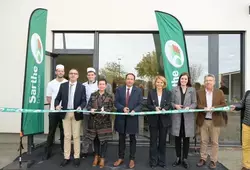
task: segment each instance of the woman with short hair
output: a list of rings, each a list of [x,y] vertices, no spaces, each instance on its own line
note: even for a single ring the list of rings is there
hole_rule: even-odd
[[[151,168],[155,168],[158,165],[164,168],[166,168],[166,164],[165,160],[166,154],[166,137],[168,130],[171,125],[171,118],[169,114],[157,114],[153,115],[148,115],[148,119],[150,134],[150,151],[149,149],[150,160],[149,164]],[[171,91],[170,91],[166,89],[167,83],[166,79],[162,76],[156,76],[154,83],[155,88],[150,91],[149,90],[147,102],[148,108],[151,111],[163,111],[172,109],[171,104]],[[157,144],[157,140],[159,137],[159,144]],[[158,133],[159,131],[159,135],[158,137]]]
[[[111,119],[109,114],[97,114],[94,112],[111,112],[113,108],[113,100],[112,95],[107,92],[106,93],[107,81],[104,79],[100,79],[98,82],[98,91],[91,94],[90,100],[89,100],[88,104],[87,109],[91,111],[91,112],[88,123],[88,127],[86,135],[86,138],[94,142],[94,147],[95,155],[94,160],[92,165],[97,166],[99,162],[100,169],[101,167],[102,169],[105,165],[105,156],[107,149],[107,141],[112,139],[112,126]]]

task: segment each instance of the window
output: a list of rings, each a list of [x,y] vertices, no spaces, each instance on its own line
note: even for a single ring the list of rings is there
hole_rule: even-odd
[[[143,93],[144,99],[147,99],[148,90],[152,88],[152,83],[155,75],[159,74],[159,64],[156,49],[156,45],[160,45],[158,41],[155,45],[154,41],[159,37],[158,35],[154,36],[153,34],[100,34],[99,41],[100,39],[99,52],[99,74],[106,77],[107,81],[111,84],[114,94],[116,89],[119,85],[124,84],[125,76],[128,73],[135,73],[136,77],[135,85],[141,88]],[[144,139],[149,137],[148,127],[147,122],[147,116],[140,116],[139,121],[139,137],[144,138]],[[146,100],[143,101],[146,102]]]
[[[187,35],[185,36],[186,40],[186,43],[189,61],[189,65],[191,80],[191,82],[196,89],[197,90],[203,87],[204,81],[204,77],[207,73],[208,75],[208,36],[191,35]]]
[[[66,49],[94,49],[94,34],[90,33],[65,33],[65,39],[66,45]]]
[[[109,83],[113,84],[114,92],[115,88],[124,83],[124,78],[127,73],[134,73],[136,76],[136,83],[139,87],[143,88],[144,93],[143,94],[146,98],[148,89],[152,88],[151,85],[154,78],[159,72],[157,54],[155,50],[154,37],[152,34],[100,34],[99,60],[99,74],[105,75]],[[148,63],[142,59],[147,58],[153,62]]]
[[[55,33],[54,36],[54,49],[63,49],[64,48],[63,33]]]
[[[99,33],[99,49],[94,49],[94,34],[88,33],[59,33],[55,33],[54,49],[62,49],[64,46],[67,50],[69,49],[77,51],[79,49],[93,49],[99,51],[99,58],[94,61],[93,65],[98,64],[99,75],[104,76],[112,87],[112,90],[114,94],[117,87],[124,84],[125,76],[128,73],[134,73],[136,76],[136,80],[135,85],[142,89],[145,103],[148,93],[148,91],[153,88],[153,80],[156,75],[164,75],[162,58],[161,57],[161,48],[159,34],[141,33],[132,33],[128,34],[122,33],[118,34],[112,33]],[[241,88],[242,88],[240,60],[241,60],[241,35],[239,34],[214,34],[186,34],[185,36],[189,61],[190,74],[192,79],[192,84],[197,90],[204,87],[204,76],[209,73],[215,74],[216,78],[216,88],[218,87],[224,92],[226,99],[228,105],[238,102],[241,98]],[[220,141],[240,143],[240,113],[228,112],[228,126],[221,129]],[[149,136],[147,120],[146,116],[140,116],[139,123],[139,136],[144,139],[148,139]],[[65,45],[63,43],[65,40]]]
[[[160,43],[159,34],[100,34],[99,41],[99,74],[106,77],[106,78],[113,88],[113,92],[115,93],[115,89],[120,85],[124,83],[125,74],[131,72],[136,75],[136,80],[135,85],[141,88],[143,92],[144,99],[146,99],[149,90],[153,88],[153,81],[156,75],[164,75],[163,70],[163,65],[161,55],[161,50]],[[199,88],[203,85],[203,81],[204,75],[208,73],[208,36],[195,36],[187,35],[186,37],[191,75],[193,78],[193,83],[200,84]],[[142,115],[139,120],[139,136],[144,138],[144,139],[149,137],[147,118],[146,116],[142,117]]]
[[[241,59],[240,52],[240,46],[241,38],[240,34],[220,34],[219,37],[219,85],[220,89],[224,92],[226,100],[228,105],[239,102],[241,99],[241,90],[242,86],[241,79],[241,72],[240,63]],[[241,131],[240,125],[241,119],[240,112],[228,112],[228,123],[227,127],[222,129],[221,136],[221,140],[229,142],[240,142],[240,129]]]

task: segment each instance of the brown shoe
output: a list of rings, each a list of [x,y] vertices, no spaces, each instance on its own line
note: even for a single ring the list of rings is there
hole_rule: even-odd
[[[97,155],[95,155],[94,160],[92,164],[92,166],[95,166],[93,167],[97,166],[99,160],[99,156]]]
[[[104,168],[105,164],[105,159],[104,158],[100,158],[100,160],[99,164],[100,168]]]
[[[212,169],[215,169],[216,167],[216,163],[212,161],[211,161],[209,166],[211,170]]]
[[[115,167],[119,166],[123,163],[123,159],[118,159],[114,164]]]
[[[130,160],[129,167],[131,169],[133,169],[135,166],[135,161],[134,160]]]
[[[206,161],[202,159],[200,159],[200,160],[196,165],[199,167],[204,166],[206,163]]]

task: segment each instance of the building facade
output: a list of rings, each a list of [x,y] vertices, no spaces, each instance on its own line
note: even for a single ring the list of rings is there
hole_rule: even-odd
[[[2,23],[0,34],[1,52],[0,70],[3,76],[0,86],[0,106],[21,108],[22,100],[26,49],[29,18],[33,10],[37,8],[44,8],[48,10],[46,46],[46,85],[53,77],[55,65],[60,63],[66,65],[66,73],[71,66],[79,69],[81,82],[86,80],[86,68],[93,65],[98,71],[99,75],[105,76],[114,89],[122,82],[125,73],[132,72],[137,75],[136,85],[142,88],[146,99],[147,92],[152,86],[152,79],[154,75],[162,72],[162,64],[159,52],[160,44],[157,24],[154,11],[158,10],[172,14],[180,20],[184,29],[193,83],[202,87],[204,74],[214,73],[218,80],[216,86],[224,89],[229,104],[240,100],[244,91],[250,88],[250,67],[246,66],[250,64],[249,53],[250,31],[249,0],[222,0],[218,1],[214,0],[170,1],[160,0],[156,1],[150,0],[146,1],[140,0],[135,1],[131,0],[122,1],[112,0],[101,1],[97,0],[88,1],[84,0],[69,1],[65,0],[42,1],[34,0],[27,0],[19,1],[9,0],[0,2],[0,16]],[[0,113],[0,133],[19,133],[21,125],[21,113]],[[221,140],[231,142],[240,141],[240,113],[229,113],[229,126],[223,130]],[[230,84],[230,90],[220,76],[236,71],[238,72],[236,82]],[[140,134],[147,136],[146,119],[141,118]],[[144,58],[150,58],[154,64],[150,66],[142,62]],[[47,132],[47,114],[45,116],[45,132]],[[235,83],[240,89],[232,87]],[[152,69],[142,69],[156,67]]]

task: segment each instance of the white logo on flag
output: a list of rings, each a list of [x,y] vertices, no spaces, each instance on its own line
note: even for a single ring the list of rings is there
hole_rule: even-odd
[[[31,38],[31,50],[34,58],[37,64],[41,64],[43,60],[43,46],[40,36],[36,33],[34,33]]]
[[[177,68],[179,68],[183,66],[184,62],[184,55],[182,50],[178,43],[172,40],[170,40],[166,42],[165,47],[165,54],[168,60],[171,64],[172,65]]]

